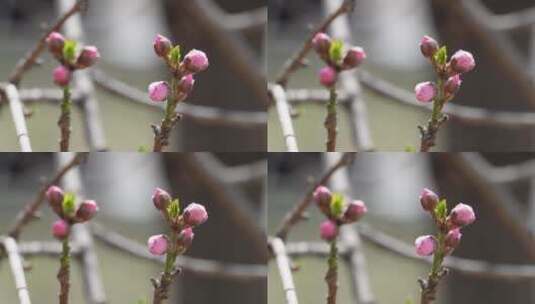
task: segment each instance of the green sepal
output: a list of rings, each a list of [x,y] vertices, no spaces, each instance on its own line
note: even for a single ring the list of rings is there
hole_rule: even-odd
[[[173,201],[169,204],[167,208],[167,212],[170,218],[177,218],[180,213],[179,198],[172,200]]]
[[[336,63],[341,61],[342,60],[343,42],[339,40],[333,40],[330,45],[329,50],[329,57],[331,61],[336,62]]]
[[[446,64],[447,60],[447,48],[446,46],[442,46],[433,56],[434,56],[434,60],[437,64],[442,65]]]
[[[341,216],[343,211],[344,211],[344,198],[342,194],[337,193],[333,193],[331,200],[330,207],[330,211],[332,215],[336,217],[340,217]]]
[[[179,45],[177,45],[174,47],[169,51],[168,58],[170,62],[173,66],[177,66],[181,60],[181,50]]]
[[[66,40],[63,47],[63,58],[68,62],[72,63],[74,62],[76,58],[76,54],[77,42],[73,40]]]
[[[441,199],[443,200],[440,200],[436,207],[435,206],[434,212],[437,218],[443,220],[446,218],[447,212],[447,206],[446,199]]]
[[[70,216],[74,216],[75,214],[76,209],[75,200],[75,195],[72,193],[65,193],[64,196],[62,204],[62,210],[65,215]]]

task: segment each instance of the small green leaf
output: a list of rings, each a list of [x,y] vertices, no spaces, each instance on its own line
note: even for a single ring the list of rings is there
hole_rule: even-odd
[[[66,40],[63,47],[63,56],[66,61],[71,62],[71,63],[75,61],[76,57],[76,51],[77,45],[76,41],[72,40]]]
[[[341,216],[344,208],[344,196],[338,193],[334,193],[332,196],[331,200],[330,207],[331,214],[337,217]]]
[[[342,58],[343,42],[339,40],[333,40],[330,45],[329,52],[329,57],[332,61],[337,63],[337,62],[341,61]]]
[[[168,205],[167,210],[168,214],[170,218],[177,218],[180,212],[179,199],[177,199],[179,198],[175,199]]]
[[[447,204],[445,199],[442,199],[436,206],[434,211],[437,218],[442,220],[446,218],[447,212]]]
[[[181,59],[181,50],[179,44],[171,49],[168,55],[169,56],[169,60],[173,66],[174,65],[177,66]]]
[[[64,197],[62,204],[62,209],[64,214],[69,216],[73,216],[74,215],[76,210],[75,199],[75,195],[72,193],[66,193],[65,192]]]
[[[434,55],[434,60],[437,64],[442,65],[446,64],[447,60],[447,48],[446,46],[442,46]]]
[[[407,152],[412,153],[416,152],[416,148],[412,145],[407,145],[406,147],[405,145],[404,151]]]
[[[147,153],[151,151],[150,150],[148,146],[146,145],[142,145],[138,147],[137,152],[143,153]]]

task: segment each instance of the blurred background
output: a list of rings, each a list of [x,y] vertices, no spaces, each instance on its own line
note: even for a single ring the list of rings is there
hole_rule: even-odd
[[[351,228],[360,235],[371,291],[377,303],[404,303],[408,299],[419,304],[419,288],[417,278],[426,276],[431,266],[420,260],[406,257],[415,254],[414,241],[419,235],[435,233],[431,217],[422,211],[418,198],[423,187],[430,188],[447,200],[450,209],[459,202],[471,205],[478,217],[475,223],[463,229],[463,239],[452,256],[492,263],[519,265],[517,271],[532,275],[522,278],[494,278],[484,274],[470,274],[459,270],[470,270],[466,267],[455,269],[440,283],[437,303],[471,304],[476,303],[496,304],[501,303],[523,304],[535,302],[535,242],[533,235],[535,224],[534,180],[535,172],[535,154],[501,153],[483,155],[472,153],[449,154],[443,153],[413,154],[401,153],[358,153],[354,162],[348,169],[349,181],[349,197],[366,201],[368,214]],[[302,199],[309,188],[311,179],[318,180],[324,175],[324,154],[312,153],[270,153],[269,158],[268,198],[269,202],[268,235],[274,235],[285,214]],[[323,278],[327,268],[327,257],[308,256],[292,258],[297,295],[300,303],[321,303],[328,292]],[[287,249],[292,243],[303,241],[325,244],[319,237],[319,224],[325,217],[312,205],[308,212],[309,220],[298,223],[289,234]],[[284,303],[284,295],[276,262],[272,258],[269,263],[268,297],[270,303]],[[348,265],[342,263],[339,268],[339,303],[357,303],[352,290],[353,285]],[[376,240],[388,235],[386,247]]]
[[[93,242],[98,261],[98,266],[108,303],[135,303],[139,300],[146,300],[148,304],[152,298],[152,285],[149,279],[158,276],[164,265],[130,255],[109,245],[98,237],[98,231],[107,235],[118,233],[140,245],[147,253],[146,244],[147,238],[154,234],[166,233],[168,229],[158,212],[154,209],[151,197],[155,187],[166,189],[174,197],[179,197],[183,206],[192,202],[197,202],[205,205],[209,214],[209,220],[195,230],[195,239],[186,256],[235,265],[240,264],[256,271],[256,277],[239,278],[213,277],[185,270],[177,279],[171,290],[171,303],[266,303],[266,279],[265,269],[266,255],[265,244],[264,189],[267,167],[264,154],[249,153],[245,154],[185,154],[171,153],[146,155],[131,153],[102,153],[90,155],[85,163],[80,166],[82,188],[86,198],[97,200],[100,206],[100,212],[88,227],[93,233]],[[0,235],[6,232],[21,209],[35,198],[44,178],[49,178],[56,169],[56,155],[45,153],[20,154],[0,154]],[[56,277],[60,258],[43,255],[25,257],[27,282],[33,303],[57,303],[57,294],[59,287]],[[34,241],[53,241],[50,228],[56,217],[45,202],[41,209],[41,218],[30,223],[22,232],[19,245]],[[7,258],[0,260],[0,298],[2,303],[18,303],[17,295]],[[94,303],[83,300],[87,295],[82,282],[83,275],[79,263],[73,262],[71,281],[72,285],[71,302],[76,303]],[[188,261],[189,266],[203,266],[194,261]],[[220,174],[227,178],[223,181]]]
[[[187,116],[179,123],[172,137],[170,150],[189,151],[266,151],[265,107],[266,103],[264,68],[264,37],[267,15],[266,0],[212,0],[190,1],[166,0],[89,0],[88,8],[82,15],[82,26],[86,44],[97,45],[101,53],[101,59],[91,72],[111,77],[126,83],[141,91],[141,100],[149,100],[146,92],[148,84],[155,81],[168,79],[169,74],[163,61],[154,54],[152,43],[156,34],[161,33],[182,46],[184,54],[192,48],[200,49],[206,52],[211,64],[209,69],[198,75],[194,91],[187,100],[187,104],[210,107],[215,110],[245,111],[257,123],[236,125],[200,121]],[[43,32],[43,24],[52,24],[57,17],[60,5],[73,4],[74,0],[24,0],[18,1],[0,0],[0,79],[5,82],[19,59],[36,44]],[[158,123],[164,115],[161,110],[112,93],[96,84],[96,96],[100,109],[98,117],[104,130],[105,146],[100,148],[123,151],[136,151],[141,147],[151,147],[153,135],[149,124]],[[59,116],[59,105],[38,100],[26,103],[27,120],[30,138],[35,151],[57,151],[59,132],[56,123]],[[21,88],[54,88],[51,73],[57,62],[45,51],[42,66],[34,68],[24,76]],[[18,151],[17,139],[9,109],[0,101],[0,151]],[[77,106],[73,118],[72,151],[85,151],[91,147],[86,141],[82,114]],[[100,82],[111,84],[109,80],[101,78]]]
[[[413,92],[415,84],[435,78],[431,68],[419,50],[419,41],[423,35],[431,35],[441,43],[447,45],[450,56],[455,50],[464,49],[473,53],[477,63],[476,69],[464,76],[462,88],[452,103],[490,110],[520,112],[532,112],[535,104],[535,88],[533,84],[535,72],[535,9],[533,0],[513,0],[509,1],[491,0],[355,0],[356,6],[353,13],[349,15],[349,29],[354,42],[366,50],[368,57],[359,69],[405,90],[404,97],[416,102]],[[301,48],[312,27],[318,24],[325,16],[325,1],[315,0],[300,0],[294,1],[270,0],[269,5],[268,46],[268,79],[273,81],[285,61],[297,50]],[[373,92],[361,76],[362,96],[367,108],[370,131],[376,149],[402,151],[409,146],[418,147],[419,135],[417,125],[426,123],[430,113],[424,109],[407,105]],[[532,151],[534,147],[533,116],[529,116],[530,126],[514,127],[481,123],[468,123],[460,121],[454,117],[440,131],[438,144],[434,151]],[[293,107],[294,123],[300,151],[316,151],[324,148],[325,132],[323,125],[325,114],[324,106],[306,101]],[[298,88],[321,89],[316,75],[322,63],[312,51],[307,58],[311,66],[294,73],[288,85],[289,90]],[[269,151],[286,151],[275,107],[271,107],[269,113]],[[338,150],[354,151],[348,112],[340,105]],[[462,114],[475,114],[459,109]]]

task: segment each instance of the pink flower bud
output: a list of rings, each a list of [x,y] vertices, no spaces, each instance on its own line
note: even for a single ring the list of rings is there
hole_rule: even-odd
[[[181,92],[185,94],[189,94],[193,89],[193,88],[195,81],[192,74],[188,74],[188,75],[182,77],[178,84],[178,88]]]
[[[148,88],[149,96],[152,101],[159,102],[166,100],[169,92],[169,88],[168,84],[164,81],[157,81],[159,82],[154,82],[149,85]]]
[[[317,204],[322,205],[330,205],[332,195],[328,187],[322,186],[318,186],[315,190],[313,194],[313,198]]]
[[[444,86],[445,92],[448,94],[453,95],[457,93],[462,83],[462,81],[459,74],[456,74],[456,75],[449,77]]]
[[[196,73],[200,72],[204,70],[209,66],[209,62],[207,57],[205,53],[199,50],[193,49],[185,55],[184,60],[183,59],[184,66],[188,72],[192,73]]]
[[[336,83],[337,79],[337,71],[331,67],[330,66],[326,66],[319,71],[319,77],[320,83],[324,86],[328,88],[332,87]]]
[[[52,226],[52,233],[54,237],[60,240],[63,240],[68,237],[70,231],[70,227],[68,223],[62,219],[58,219],[60,220],[55,221]]]
[[[461,203],[457,205],[452,209],[450,214],[451,222],[455,225],[459,227],[465,226],[470,224],[475,221],[476,217],[474,212],[471,206]]]
[[[60,33],[56,32],[51,32],[46,39],[46,42],[51,53],[55,55],[59,55],[61,56],[63,52],[64,42],[65,44],[65,38]]]
[[[315,35],[312,41],[312,45],[315,50],[318,54],[327,54],[329,50],[331,42],[331,40],[330,36],[324,33],[320,32]]]
[[[155,39],[153,45],[155,53],[160,57],[166,57],[173,46],[170,40],[164,36],[158,34]]]
[[[455,72],[460,73],[465,73],[471,71],[475,66],[475,61],[473,55],[469,52],[462,50],[458,50],[451,58],[451,67]]]
[[[420,256],[427,256],[432,255],[435,251],[437,247],[437,242],[434,236],[430,235],[419,236],[415,241],[416,253]]]
[[[420,42],[420,48],[421,52],[425,57],[429,58],[433,56],[438,50],[439,46],[436,40],[429,36],[424,36]]]
[[[87,46],[85,47],[84,47],[79,56],[76,63],[76,67],[81,69],[89,67],[93,65],[97,62],[100,57],[100,54],[98,50],[95,46]]]
[[[419,199],[423,209],[427,211],[431,211],[432,212],[435,208],[439,201],[439,197],[432,191],[426,188],[424,188],[420,195]]]
[[[333,221],[329,220],[324,220],[320,225],[320,237],[326,241],[331,241],[335,239],[337,237],[338,233],[338,226]]]
[[[345,69],[349,69],[354,68],[360,65],[364,60],[367,57],[365,51],[360,47],[351,47],[353,48],[349,49],[345,56],[343,60],[343,66]]]
[[[60,187],[56,186],[52,186],[47,189],[46,194],[47,199],[50,205],[54,212],[60,216],[61,216],[62,212],[62,205],[64,196],[64,192],[63,191]]]
[[[62,65],[59,66],[53,70],[53,75],[54,83],[60,87],[64,87],[68,85],[71,79],[71,71],[66,67]]]
[[[168,244],[167,238],[165,235],[161,234],[159,235],[154,235],[150,237],[149,238],[147,243],[148,245],[149,252],[154,255],[162,255],[166,253]]]
[[[191,203],[191,204],[187,206],[184,210],[183,215],[184,222],[189,226],[195,226],[199,225],[203,223],[208,219],[208,215],[204,206],[196,203]]]
[[[358,220],[366,213],[367,213],[367,208],[364,202],[359,200],[354,200],[348,204],[348,206],[344,213],[343,217],[343,221],[346,223],[354,222]]]
[[[456,228],[451,230],[447,233],[445,240],[445,245],[451,249],[457,248],[456,247],[459,245],[462,235],[461,231],[460,233],[460,228]]]
[[[94,215],[98,212],[99,208],[96,202],[92,200],[87,200],[82,202],[78,208],[77,212],[76,210],[75,218],[77,222],[85,222],[89,220],[94,217]]]
[[[172,199],[168,192],[160,188],[156,188],[152,196],[152,200],[154,205],[156,209],[161,210],[162,210],[166,209],[168,205],[172,200]]]
[[[430,82],[424,82],[417,84],[415,87],[416,99],[421,102],[429,102],[433,100],[437,93],[436,87],[435,87],[434,83]]]
[[[179,246],[186,248],[190,247],[192,243],[194,236],[194,235],[193,231],[191,227],[187,227],[180,232],[178,236],[178,242]]]

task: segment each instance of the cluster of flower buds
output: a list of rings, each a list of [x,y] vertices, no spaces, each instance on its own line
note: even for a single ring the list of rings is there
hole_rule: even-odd
[[[344,55],[343,47],[344,47],[342,42],[337,40],[332,40],[330,36],[325,33],[320,32],[315,35],[312,41],[312,46],[321,59],[327,64],[319,72],[319,80],[322,85],[328,88],[333,87],[336,83],[338,78],[338,74],[342,71],[355,68],[361,64],[366,57],[365,51],[360,47],[355,46],[348,49]]]
[[[447,62],[447,51],[445,46],[441,48],[436,40],[428,36],[424,36],[420,43],[420,49],[423,56],[429,59],[434,67],[440,78],[443,79],[443,88],[444,94],[443,98],[447,101],[454,97],[460,88],[462,81],[460,75],[471,71],[475,66],[475,61],[473,55],[469,52],[462,50],[458,50]],[[415,92],[417,100],[421,102],[431,102],[438,94],[438,89],[436,84],[432,82],[423,82],[415,85]]]
[[[183,253],[189,248],[192,243],[194,237],[193,228],[202,224],[208,219],[208,215],[204,206],[196,203],[191,203],[180,213],[179,199],[173,200],[169,193],[157,187],[153,193],[152,200],[155,207],[160,211],[172,230],[172,233],[177,233],[176,244],[170,244],[170,237],[163,234],[153,235],[148,240],[148,248],[150,253],[154,255],[163,255],[172,250],[177,253]]]
[[[448,215],[445,200],[440,200],[437,194],[428,189],[424,189],[421,194],[419,199],[423,209],[431,214],[444,240],[441,249],[445,255],[451,254],[459,244],[462,236],[460,229],[474,222],[476,218],[475,214],[471,206],[461,203],[457,204]],[[425,235],[418,237],[415,241],[416,253],[421,256],[428,256],[433,254],[438,250],[441,245],[435,236],[431,235]]]
[[[66,40],[59,32],[53,32],[47,37],[46,42],[51,53],[61,64],[53,70],[53,77],[55,84],[61,87],[65,87],[69,84],[72,77],[72,74],[75,70],[88,68],[96,63],[100,57],[98,49],[94,46],[85,46],[82,50],[78,51],[76,42],[71,40]]]
[[[99,208],[96,202],[92,200],[84,200],[77,208],[75,201],[75,196],[70,193],[65,193],[59,186],[52,186],[47,189],[46,196],[47,199],[51,208],[60,218],[52,224],[52,233],[57,239],[62,240],[68,237],[70,233],[70,228],[73,224],[86,222],[93,218],[98,211]]]
[[[333,241],[338,235],[339,228],[341,225],[355,222],[361,218],[367,211],[367,207],[363,201],[357,200],[346,202],[343,196],[336,193],[332,193],[326,186],[320,186],[314,190],[313,198],[321,212],[328,218],[320,224],[320,234],[321,238],[327,241]]]
[[[164,60],[170,69],[174,77],[177,81],[176,86],[176,92],[183,96],[187,96],[193,89],[195,81],[193,75],[207,69],[209,65],[208,59],[205,53],[199,50],[193,49],[186,54],[182,60],[180,46],[173,46],[170,40],[162,35],[158,34],[155,39],[153,44],[155,53]],[[171,91],[170,85],[164,81],[158,81],[150,84],[148,90],[150,99],[156,102],[161,102],[166,100]]]

